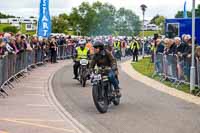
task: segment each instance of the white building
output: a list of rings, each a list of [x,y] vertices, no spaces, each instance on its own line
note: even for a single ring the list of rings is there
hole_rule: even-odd
[[[26,27],[26,31],[32,31],[36,30],[37,18],[9,18],[5,19],[0,19],[0,25],[1,23],[6,24],[11,24],[11,26],[14,26],[18,28],[19,30],[21,26],[21,24],[26,24],[25,29]]]
[[[26,31],[32,31],[36,30],[36,26],[33,24],[26,24]]]
[[[37,23],[37,18],[7,18],[5,19],[0,19],[0,23],[3,23],[7,24],[5,23],[10,24],[14,24],[18,23],[27,24],[32,24],[30,23],[35,24]]]
[[[7,24],[8,23],[8,19],[0,19],[0,23],[3,24]]]
[[[158,26],[154,24],[150,24],[150,21],[146,20],[144,22],[144,30],[158,31],[159,29],[159,27]]]
[[[11,24],[17,24],[18,23],[19,24],[20,23],[20,19],[18,18],[8,18],[8,23]]]
[[[147,30],[150,30],[155,31],[159,30],[159,27],[157,25],[153,24],[148,24],[147,26]]]

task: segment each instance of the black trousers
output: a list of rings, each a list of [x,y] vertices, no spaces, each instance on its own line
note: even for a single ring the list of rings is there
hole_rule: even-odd
[[[51,63],[56,63],[57,55],[57,51],[55,50],[51,50]]]
[[[133,61],[139,62],[138,61],[138,53],[133,53]]]
[[[80,62],[79,61],[75,61],[74,66],[73,64],[74,76],[77,77],[78,77],[78,70],[80,66]]]

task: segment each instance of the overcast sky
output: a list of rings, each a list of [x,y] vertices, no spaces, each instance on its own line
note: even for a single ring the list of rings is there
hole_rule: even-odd
[[[148,8],[146,12],[146,19],[150,19],[157,14],[163,15],[169,18],[173,18],[177,11],[179,10],[183,10],[184,0],[98,0],[101,2],[107,2],[113,4],[117,9],[121,7],[125,7],[125,8],[133,10],[137,15],[141,16],[142,14],[140,7],[141,4],[145,4],[149,7]],[[40,0],[0,0],[0,12],[1,12],[17,16],[29,17],[30,16],[38,16],[39,8],[38,10]],[[69,14],[72,8],[72,7],[76,7],[80,5],[82,1],[87,1],[91,3],[95,2],[97,0],[49,0],[50,2],[50,11],[51,15],[57,15],[64,12]],[[191,11],[192,1],[192,0],[187,0],[187,9]],[[196,0],[196,4],[200,4],[200,0]]]

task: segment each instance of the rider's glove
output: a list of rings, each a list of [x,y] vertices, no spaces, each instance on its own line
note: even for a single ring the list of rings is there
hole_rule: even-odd
[[[117,65],[113,65],[112,68],[112,70],[116,71],[117,69]]]

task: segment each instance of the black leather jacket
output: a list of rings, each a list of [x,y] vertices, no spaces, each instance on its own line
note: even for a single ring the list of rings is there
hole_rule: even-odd
[[[112,55],[111,53],[106,50],[101,50],[99,53],[94,55],[90,65],[90,67],[92,70],[95,66],[96,65],[99,67],[111,67],[113,69],[117,69],[117,65],[116,61]]]

